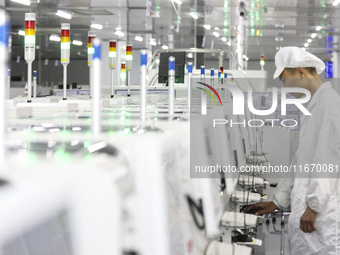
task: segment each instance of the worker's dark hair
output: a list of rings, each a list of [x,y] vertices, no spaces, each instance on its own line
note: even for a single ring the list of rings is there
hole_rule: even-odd
[[[308,71],[306,72],[309,72],[311,74],[316,74],[316,69],[313,67],[304,67],[302,68]],[[294,74],[296,72],[297,68],[285,68],[285,70],[287,70],[290,74]]]

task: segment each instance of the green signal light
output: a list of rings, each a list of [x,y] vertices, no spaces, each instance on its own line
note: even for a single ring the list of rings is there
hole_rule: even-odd
[[[61,135],[68,136],[72,133],[68,130],[63,130],[58,133]]]
[[[54,154],[54,157],[64,163],[67,163],[71,161],[71,155],[64,150],[65,149],[59,149],[61,150],[57,150]]]
[[[84,161],[87,162],[89,162],[92,158],[92,154],[89,153],[85,155],[87,156],[84,157]]]
[[[84,148],[88,148],[91,144],[91,142],[89,141],[85,141],[83,142]]]
[[[34,153],[30,151],[27,151],[26,157],[27,161],[27,163],[32,164],[34,164],[38,162],[38,156]]]

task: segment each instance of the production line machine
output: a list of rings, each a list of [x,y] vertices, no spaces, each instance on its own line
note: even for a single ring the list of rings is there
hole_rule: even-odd
[[[0,240],[0,247],[5,255],[23,255],[28,245],[41,249],[36,239],[44,230],[39,231],[44,219],[52,219],[52,225],[57,222],[57,232],[47,224],[51,236],[45,237],[53,239],[53,247],[44,247],[45,251],[59,250],[69,254],[84,255],[98,253],[103,254],[141,254],[246,255],[252,254],[254,245],[261,245],[256,229],[263,219],[254,215],[241,212],[242,207],[266,199],[264,192],[268,183],[257,173],[239,174],[240,166],[257,164],[266,160],[264,151],[257,153],[258,129],[223,126],[213,129],[211,122],[214,118],[227,119],[232,117],[232,99],[223,87],[222,68],[216,84],[212,70],[209,83],[203,66],[200,71],[201,82],[205,82],[225,93],[220,100],[226,106],[218,107],[202,93],[201,102],[191,96],[196,71],[188,64],[187,98],[175,98],[175,68],[176,58],[169,56],[167,69],[168,94],[149,96],[146,78],[147,66],[146,51],[141,51],[141,83],[139,95],[134,95],[128,82],[127,87],[127,96],[117,96],[112,82],[111,93],[103,97],[99,72],[101,65],[101,42],[89,33],[90,98],[79,95],[69,98],[66,87],[67,80],[63,80],[63,95],[40,98],[31,97],[30,91],[27,98],[16,98],[2,103],[8,110],[6,122],[6,159],[1,176],[6,184],[3,192],[4,202],[0,219],[7,227],[3,229],[20,228],[24,231],[11,231]],[[222,172],[206,173],[196,176],[192,164],[198,159],[201,166],[216,164],[232,167],[238,171],[232,173]],[[68,61],[69,26],[62,24],[62,55],[65,75]],[[114,39],[110,39],[110,69],[116,68]],[[131,69],[132,45],[128,44],[127,70]],[[34,14],[26,15],[29,29],[33,29]],[[25,211],[23,205],[34,204],[23,218],[20,212]],[[65,221],[74,226],[75,232],[69,234]],[[213,113],[202,120],[200,111]],[[31,242],[22,244],[22,250],[16,250],[22,239]],[[70,199],[67,194],[76,202],[74,208],[70,208]],[[27,197],[20,193],[20,189],[29,191]],[[77,178],[84,179],[80,185],[75,185]],[[9,202],[12,197],[24,204]],[[13,211],[17,211],[12,220],[8,220]],[[26,40],[30,47],[34,40]],[[28,62],[28,68],[33,60],[32,56]],[[50,184],[44,190],[43,183]],[[36,201],[47,201],[38,205]],[[21,217],[20,224],[15,222]],[[48,168],[48,173],[41,174]],[[88,202],[84,197],[91,198]]]

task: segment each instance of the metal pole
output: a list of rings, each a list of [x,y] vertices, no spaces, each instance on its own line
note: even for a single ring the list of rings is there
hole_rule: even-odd
[[[130,91],[130,86],[131,82],[130,77],[131,77],[130,75],[132,68],[133,57],[132,48],[132,42],[127,42],[126,49],[126,67],[128,78],[127,76],[128,82],[128,91],[127,96],[129,97],[131,96]]]
[[[202,115],[206,115],[207,113],[207,99],[206,94],[202,89],[201,94],[201,113]],[[205,66],[201,66],[201,82],[204,83],[205,83]]]
[[[63,65],[63,100],[67,100],[67,65]]]
[[[36,98],[37,96],[37,71],[33,71],[33,98]]]
[[[32,62],[30,62],[32,61],[28,62],[28,73],[27,78],[28,76],[27,80],[28,94],[27,103],[31,103],[32,101],[31,102],[32,86]]]
[[[225,90],[225,98],[226,102],[229,102],[230,96],[230,91],[226,89]],[[227,73],[225,73],[224,76],[226,83],[227,86]]]
[[[128,89],[127,96],[130,97],[131,96],[130,89],[130,70],[127,71],[128,76],[127,80],[129,81],[127,81],[128,85]]]
[[[141,88],[140,92],[141,96],[141,121],[145,121],[146,119],[146,114],[147,96],[147,83],[146,79],[147,71],[147,51],[145,50],[141,50]]]
[[[92,128],[93,136],[95,137],[99,135],[101,131],[100,120],[101,122],[101,106],[100,102],[101,98],[101,43],[99,39],[94,39],[94,44],[93,42],[94,47],[93,62],[93,87],[91,91],[93,91],[92,104]]]
[[[187,102],[189,113],[191,109],[191,83],[193,68],[193,64],[192,62],[188,62],[188,80],[187,97]]]
[[[214,68],[211,68],[211,74],[210,72],[211,76],[211,86],[214,87]],[[210,102],[213,100],[209,99]]]
[[[114,96],[114,74],[115,70],[113,69],[111,69],[111,98],[115,97]]]
[[[168,73],[169,93],[169,114],[172,115],[174,114],[174,92],[175,74],[175,58],[171,56],[170,58],[169,56],[169,69]]]
[[[5,11],[0,9],[0,55],[2,56],[0,59],[0,83],[5,85],[6,81],[6,72],[7,68],[8,50],[8,30],[9,26]],[[5,114],[6,116],[5,101],[6,86],[0,86],[0,115],[1,119],[0,124],[0,165],[3,165],[5,162],[5,133],[6,121]],[[3,170],[3,167],[0,169]]]
[[[12,70],[8,69],[7,78],[7,91],[6,98],[9,99],[10,99],[10,90],[11,76],[11,71]]]

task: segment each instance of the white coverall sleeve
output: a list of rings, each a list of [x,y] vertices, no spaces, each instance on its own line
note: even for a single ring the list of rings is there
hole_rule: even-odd
[[[339,139],[335,139],[340,136],[340,129],[335,122],[331,109],[327,109],[329,110],[324,112],[323,116],[320,118],[322,124],[320,129],[315,131],[318,132],[317,139],[317,145],[314,152],[312,163],[319,167],[322,166],[327,166],[327,172],[318,173],[314,171],[311,175],[306,197],[306,203],[311,209],[317,213],[320,213],[327,205],[330,197],[336,190],[337,180],[336,165],[339,165],[340,157]],[[330,165],[333,165],[333,172],[330,171]]]
[[[285,209],[289,207],[290,206],[291,198],[291,194],[293,187],[294,182],[294,178],[282,178],[278,184],[274,191],[274,196],[273,201],[276,205],[277,207],[281,209]]]

